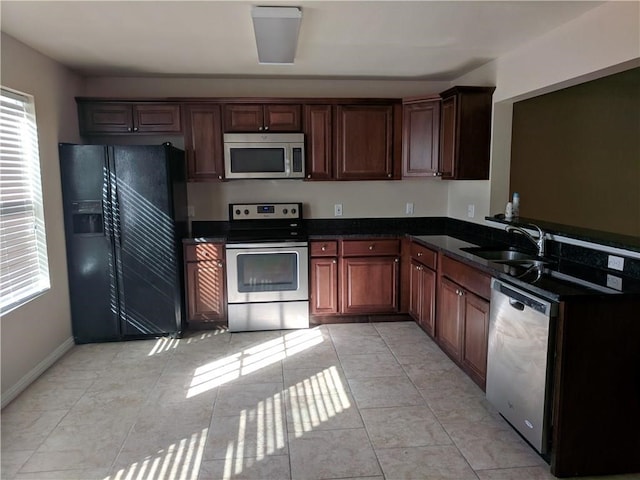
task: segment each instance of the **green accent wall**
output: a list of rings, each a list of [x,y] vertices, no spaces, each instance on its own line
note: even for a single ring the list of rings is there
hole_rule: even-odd
[[[520,216],[581,227],[640,237],[640,67],[627,71],[526,100],[514,103],[513,108],[510,184],[510,192],[520,193]]]

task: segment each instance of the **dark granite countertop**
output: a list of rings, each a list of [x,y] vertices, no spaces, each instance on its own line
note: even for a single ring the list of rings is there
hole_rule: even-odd
[[[472,266],[492,276],[508,282],[553,301],[558,301],[572,297],[600,295],[623,294],[640,295],[640,281],[630,278],[619,276],[612,278],[612,274],[602,270],[562,259],[550,258],[551,262],[540,267],[526,268],[522,266],[513,266],[491,261],[462,250],[469,247],[486,246],[487,243],[472,237],[443,235],[422,235],[414,236],[410,235],[410,238],[426,246],[442,252],[449,256]]]

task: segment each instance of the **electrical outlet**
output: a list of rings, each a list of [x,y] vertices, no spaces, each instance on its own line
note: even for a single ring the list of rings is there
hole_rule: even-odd
[[[469,204],[468,206],[468,210],[467,212],[468,218],[474,218],[475,214],[475,205],[473,204]]]
[[[343,205],[341,204],[334,204],[334,216],[342,216],[343,214]]]
[[[187,215],[190,219],[191,218],[195,216],[195,210],[194,206],[190,205],[188,206],[187,207]]]
[[[621,291],[622,289],[622,278],[619,277],[614,275],[608,274],[606,278],[607,282],[607,286],[614,289]]]
[[[406,215],[413,215],[414,213],[414,203],[410,202],[408,202],[407,204],[406,202],[406,207],[405,211]]]
[[[608,255],[608,268],[616,270],[623,271],[624,267],[624,259],[625,258],[612,255]]]

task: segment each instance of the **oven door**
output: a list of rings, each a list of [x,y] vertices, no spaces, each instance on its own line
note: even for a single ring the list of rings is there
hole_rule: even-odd
[[[227,272],[228,304],[241,303],[303,301],[308,300],[309,295],[308,280],[308,244],[304,242],[277,242],[275,243],[235,244],[228,245],[226,250]]]

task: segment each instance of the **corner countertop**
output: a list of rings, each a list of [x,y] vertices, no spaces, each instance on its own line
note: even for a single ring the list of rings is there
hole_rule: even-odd
[[[567,261],[552,259],[552,263],[539,267],[526,268],[522,266],[514,266],[493,262],[467,252],[463,249],[470,247],[484,246],[475,239],[463,236],[435,235],[408,235],[411,239],[433,249],[444,253],[448,256],[474,267],[488,274],[552,301],[558,301],[572,297],[579,297],[599,295],[619,295],[623,294],[640,295],[640,281],[626,277],[621,277],[612,278],[610,273],[594,268]],[[612,284],[620,288],[612,288]]]

